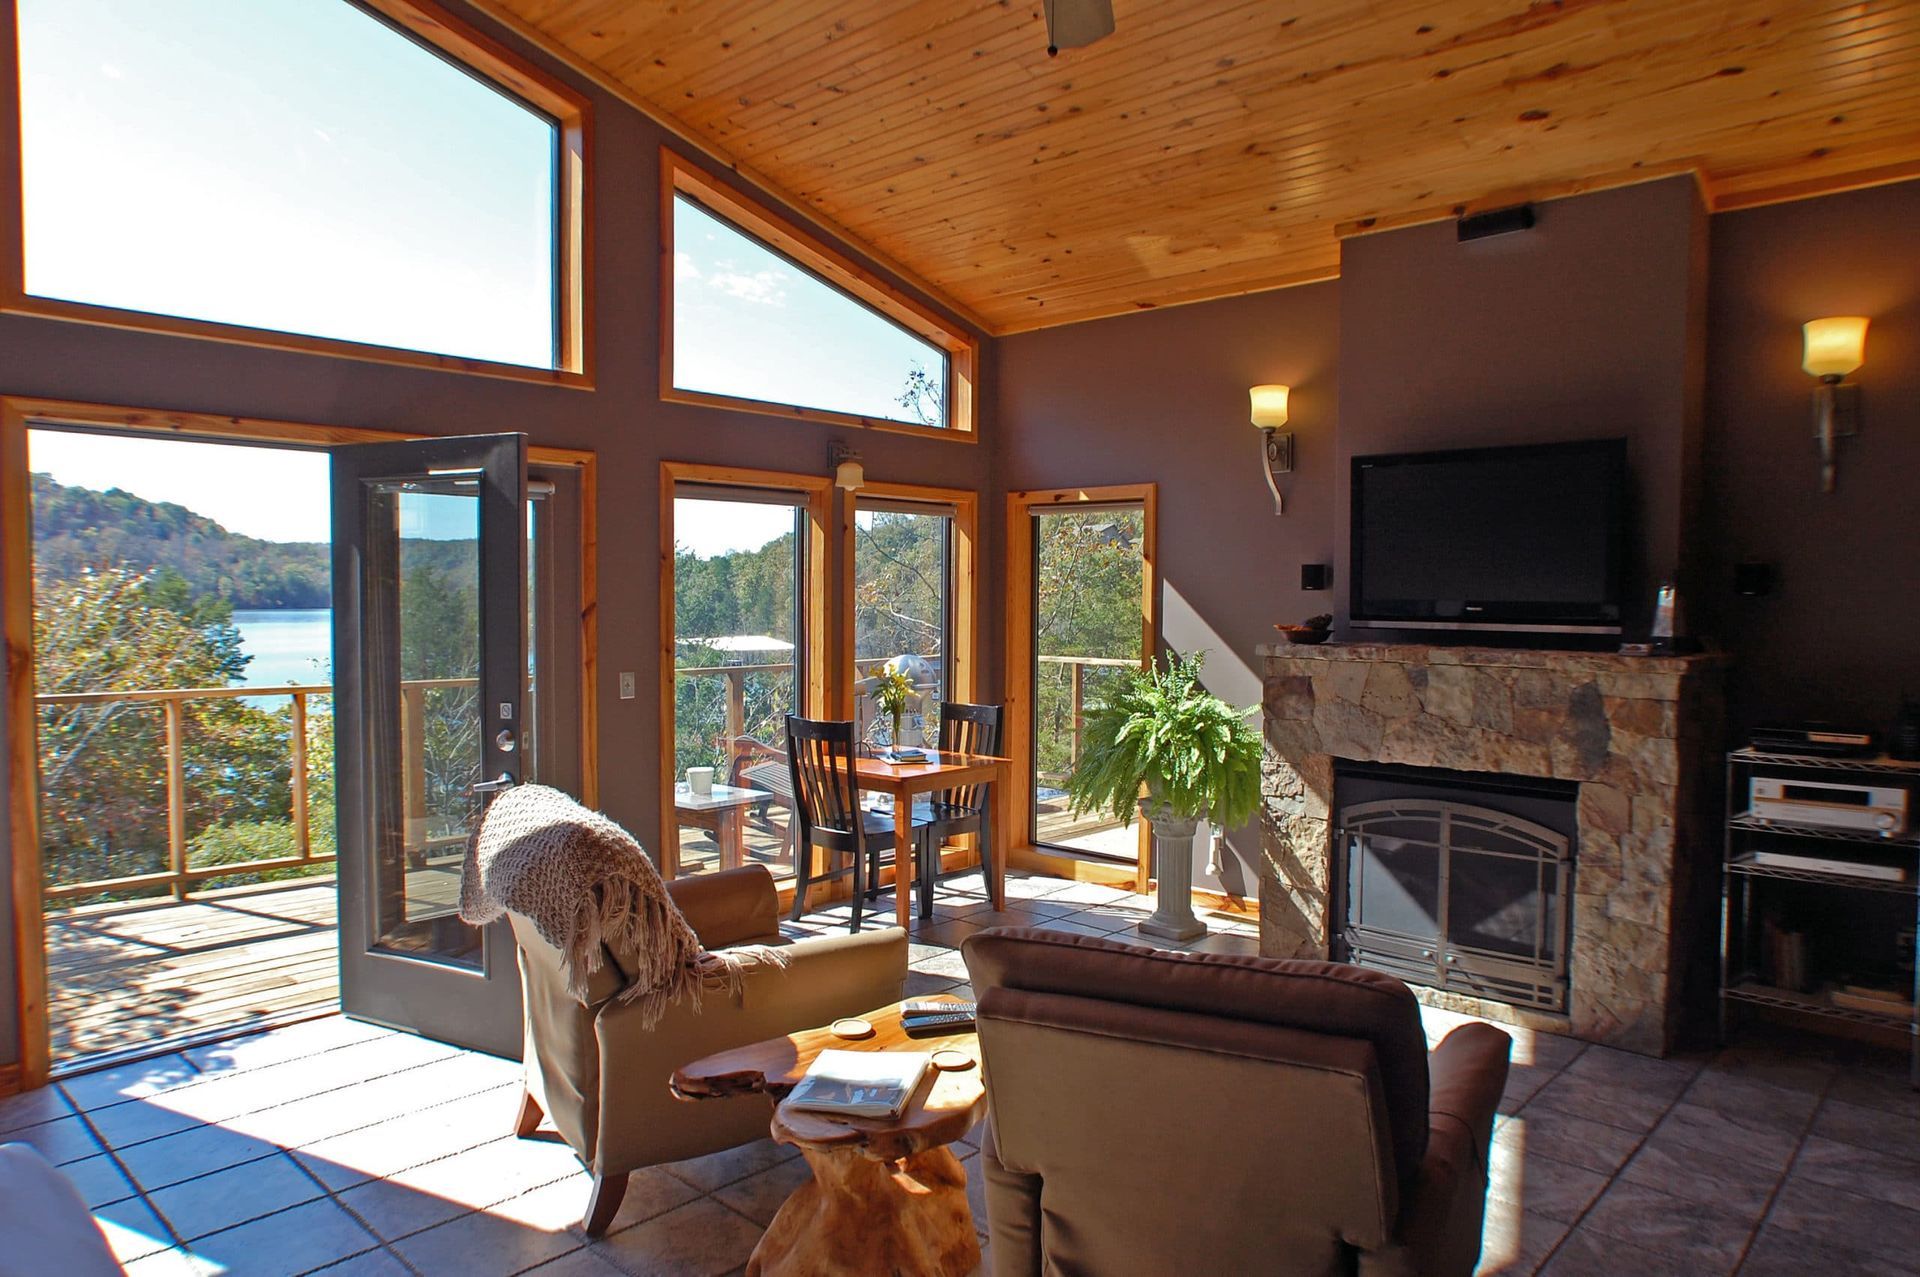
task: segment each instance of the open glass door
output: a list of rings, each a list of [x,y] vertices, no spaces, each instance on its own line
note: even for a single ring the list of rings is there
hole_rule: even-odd
[[[457,917],[462,849],[490,794],[524,780],[531,747],[526,691],[528,662],[526,443],[523,435],[494,435],[340,447],[332,453],[334,646],[342,1011],[350,1015],[501,1055],[518,1056],[521,1045],[520,993],[511,934],[504,922],[476,929]]]

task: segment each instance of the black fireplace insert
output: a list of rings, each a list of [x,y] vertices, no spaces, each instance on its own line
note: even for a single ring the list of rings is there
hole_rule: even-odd
[[[1565,1012],[1569,987],[1570,911],[1577,832],[1577,786],[1571,782],[1338,761],[1335,768],[1336,956],[1422,985],[1543,1010]]]

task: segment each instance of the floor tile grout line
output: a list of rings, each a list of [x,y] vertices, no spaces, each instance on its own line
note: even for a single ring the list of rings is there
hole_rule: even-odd
[[[1754,1224],[1733,1273],[1738,1274],[1751,1254],[1752,1247],[1769,1220],[1780,1195],[1805,1149],[1807,1141],[1812,1134],[1820,1113],[1838,1078],[1837,1069],[1827,1075],[1801,1128],[1793,1150],[1770,1191],[1759,1217]]]
[[[87,1111],[96,1111],[156,1099],[163,1095],[195,1088],[229,1078],[254,1074],[286,1065],[308,1061],[333,1052],[380,1041],[385,1037],[403,1036],[397,1031],[384,1029],[381,1036],[340,1043],[285,1060],[227,1070],[206,1070],[193,1061],[187,1052],[205,1050],[247,1038],[269,1035],[334,1016],[346,1017],[337,1008],[331,1012],[287,1025],[261,1028],[244,1025],[236,1027],[231,1035],[183,1046],[162,1047],[151,1054],[107,1064],[98,1069],[78,1072],[58,1078],[52,1084],[78,1112],[81,1106],[67,1094],[66,1086],[74,1080],[137,1065],[170,1055],[179,1055],[197,1076],[180,1084],[146,1096],[125,1097],[108,1104],[95,1104]]]
[[[185,1244],[169,1218],[161,1212],[151,1198],[145,1185],[139,1181],[119,1158],[115,1149],[107,1141],[91,1120],[88,1112],[82,1110],[75,1112],[92,1137],[109,1156],[113,1158],[115,1166],[119,1169],[144,1207],[159,1222],[172,1244],[161,1249],[172,1249]],[[132,1200],[124,1197],[121,1201]]]
[[[1602,1186],[1568,1224],[1566,1231],[1557,1239],[1531,1271],[1537,1274],[1545,1271],[1561,1248],[1592,1212],[1594,1208],[1620,1180],[1621,1176],[1654,1133],[1680,1103],[1704,1069],[1704,1065],[1695,1069],[1673,1098],[1640,1136],[1626,1156],[1606,1176]],[[1579,1050],[1511,1116],[1520,1117],[1533,1103],[1540,1093],[1570,1070],[1596,1046],[1592,1043],[1583,1043]],[[1523,1202],[1519,1207],[1524,1213],[1525,1207]],[[1545,1111],[1556,1112],[1549,1107]]]
[[[455,1057],[443,1057],[442,1060],[429,1061],[402,1069],[319,1091],[307,1092],[255,1108],[225,1115],[217,1119],[194,1119],[193,1124],[179,1130],[111,1146],[124,1149],[131,1149],[207,1127],[226,1129],[225,1124],[245,1118],[253,1117],[295,1104],[329,1095],[336,1095],[357,1086],[366,1085],[401,1076],[418,1068],[429,1067]],[[464,1095],[436,1101],[433,1103],[406,1110],[400,1116],[423,1112],[513,1085],[511,1082],[501,1082]],[[336,1132],[313,1142],[317,1143],[323,1140],[354,1133],[395,1119],[390,1117],[372,1120],[359,1126]],[[291,1151],[304,1145],[280,1146],[285,1151]]]

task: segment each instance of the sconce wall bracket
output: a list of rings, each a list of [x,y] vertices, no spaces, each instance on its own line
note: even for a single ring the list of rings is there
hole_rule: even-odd
[[[1292,432],[1283,432],[1275,428],[1262,428],[1264,469],[1268,485],[1274,499],[1276,516],[1284,514],[1284,499],[1278,484],[1278,476],[1291,473],[1293,469],[1293,452],[1294,436]]]
[[[1837,462],[1836,439],[1857,436],[1860,430],[1861,408],[1860,386],[1842,383],[1838,378],[1823,378],[1814,395],[1814,435],[1820,458],[1822,491],[1829,494],[1836,490]]]

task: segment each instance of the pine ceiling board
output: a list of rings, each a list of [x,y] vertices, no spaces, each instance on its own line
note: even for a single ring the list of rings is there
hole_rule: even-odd
[[[1115,35],[1048,60],[1038,0],[489,0],[619,81],[635,99],[772,184],[778,194],[842,227],[1004,331],[1319,276],[1337,266],[1336,227],[1363,222],[1390,226],[1504,193],[1575,190],[1695,167],[1710,191],[1740,198],[1818,193],[1920,165],[1920,1],[1900,0],[1346,0],[1115,0]]]

